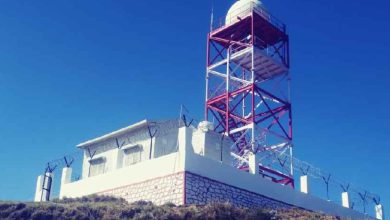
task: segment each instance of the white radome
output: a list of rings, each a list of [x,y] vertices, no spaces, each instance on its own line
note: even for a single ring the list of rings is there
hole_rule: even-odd
[[[262,2],[259,0],[238,0],[237,2],[232,5],[228,12],[226,16],[225,24],[228,25],[233,23],[239,20],[238,17],[244,17],[251,12],[251,9],[255,7],[260,7],[262,6]]]

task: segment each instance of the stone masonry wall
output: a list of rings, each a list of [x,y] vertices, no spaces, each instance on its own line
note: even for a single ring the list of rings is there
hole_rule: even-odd
[[[99,193],[99,195],[104,195],[124,198],[130,203],[142,200],[145,201],[150,201],[157,205],[161,205],[167,203],[172,203],[178,205],[183,205],[184,199],[184,173],[177,173],[168,176],[162,177],[157,178],[134,184],[118,188]]]
[[[258,207],[281,208],[291,208],[292,206],[288,204],[242,189],[232,186],[204,177],[188,172],[184,173],[183,172],[153,179],[114,189],[99,193],[99,195],[104,195],[125,198],[129,203],[142,200],[147,201],[151,201],[157,205],[161,205],[169,202],[178,205],[183,205],[185,200],[186,205],[195,204],[202,205],[214,202],[229,202],[237,206],[244,207]]]
[[[221,183],[217,181],[194,174],[187,172],[185,177],[186,181],[186,204],[198,204],[203,205],[208,203],[217,202],[229,202],[237,206],[244,207],[258,207],[281,208],[291,208],[292,206],[288,204],[268,198],[258,194],[254,193],[235,187]]]

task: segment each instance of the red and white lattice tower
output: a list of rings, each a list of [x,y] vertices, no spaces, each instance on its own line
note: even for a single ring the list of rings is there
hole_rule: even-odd
[[[215,130],[231,138],[234,143],[232,147],[232,154],[236,159],[235,165],[242,170],[248,169],[248,158],[250,154],[255,154],[259,161],[259,170],[260,174],[278,183],[294,186],[292,156],[292,117],[290,97],[289,48],[289,40],[285,25],[274,17],[264,9],[261,2],[257,0],[239,0],[232,6],[227,15],[219,25],[212,25],[211,31],[208,35],[207,53],[206,102],[205,114],[206,120],[215,122]]]

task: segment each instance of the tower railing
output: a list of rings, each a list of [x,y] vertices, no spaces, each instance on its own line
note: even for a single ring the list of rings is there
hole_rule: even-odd
[[[280,57],[275,49],[272,49],[272,45],[267,45],[267,43],[259,37],[258,36],[254,36],[254,44],[255,48],[259,49],[263,55],[264,55],[270,58],[274,61],[280,64],[282,64],[288,66],[287,61],[286,59],[285,61],[285,57]],[[246,49],[251,49],[245,45],[234,45],[234,43],[231,45],[235,46],[231,48],[231,53],[233,57],[234,55],[234,54]],[[249,43],[247,39],[243,39],[239,42],[244,43]]]

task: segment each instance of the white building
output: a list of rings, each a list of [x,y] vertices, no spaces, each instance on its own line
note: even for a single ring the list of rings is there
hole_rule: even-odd
[[[175,120],[160,122],[150,122],[146,120],[86,142],[77,145],[84,153],[82,173],[82,179],[71,182],[72,168],[64,168],[62,173],[60,194],[61,198],[68,197],[72,198],[95,194],[121,197],[130,202],[142,200],[152,201],[156,204],[163,204],[169,202],[179,205],[192,204],[204,204],[212,202],[230,202],[239,206],[285,208],[295,207],[355,219],[367,219],[366,215],[332,202],[320,199],[311,195],[308,191],[302,192],[295,190],[289,186],[277,184],[259,175],[256,168],[258,163],[255,154],[249,162],[251,168],[249,172],[241,171],[233,167],[230,152],[231,142],[212,130],[212,125],[203,122],[197,129],[193,126],[187,127]],[[41,201],[41,187],[43,177],[40,176],[37,187],[37,201]],[[150,139],[150,132],[154,137]]]

